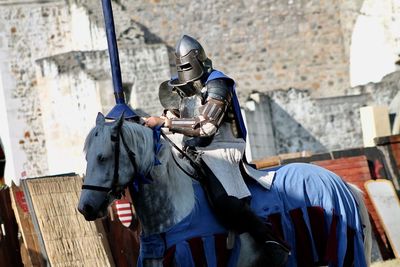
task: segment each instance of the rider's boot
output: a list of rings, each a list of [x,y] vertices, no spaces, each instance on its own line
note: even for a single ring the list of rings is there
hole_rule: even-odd
[[[284,266],[286,263],[290,254],[290,246],[286,242],[282,240],[272,231],[272,227],[268,224],[263,223],[258,216],[251,211],[249,207],[244,212],[244,216],[246,221],[248,222],[247,231],[256,241],[257,243],[261,244],[264,255],[264,258],[268,259],[269,266],[278,267]]]
[[[213,207],[216,215],[224,226],[239,233],[248,232],[264,251],[263,255],[268,258],[268,266],[273,267],[279,267],[284,265],[290,252],[290,248],[284,241],[280,240],[272,230],[271,226],[262,221],[251,209],[246,198],[240,199],[236,197],[228,195],[220,182],[206,164],[202,164],[202,168],[205,172],[203,184],[210,203]]]
[[[263,251],[264,257],[268,259],[269,266],[276,267],[284,266],[287,261],[290,254],[290,246],[278,237],[272,230],[271,226],[263,222],[250,208],[246,201],[230,196],[222,196],[217,199],[215,207],[218,214],[222,215],[223,223],[227,225],[230,228],[240,232],[248,232],[261,247]]]

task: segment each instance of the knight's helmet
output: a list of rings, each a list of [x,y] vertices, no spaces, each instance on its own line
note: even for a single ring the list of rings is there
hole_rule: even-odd
[[[195,39],[189,36],[185,35],[180,39],[176,47],[175,54],[176,65],[178,77],[170,82],[170,85],[177,86],[183,86],[189,83],[199,79],[203,77],[203,75],[210,71],[211,67],[211,60],[207,56],[201,44]]]

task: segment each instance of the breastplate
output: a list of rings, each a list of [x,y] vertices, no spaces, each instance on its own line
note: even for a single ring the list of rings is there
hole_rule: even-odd
[[[193,95],[195,96],[187,97],[183,98],[180,103],[180,117],[183,118],[191,118],[199,116],[200,114],[199,108],[202,106],[202,100],[201,96],[197,95]]]
[[[180,107],[180,118],[192,118],[196,117],[200,115],[200,108],[203,104],[203,99],[201,95],[195,95],[190,97],[186,97],[181,100]],[[211,142],[213,137],[192,137],[184,136],[182,142],[183,140],[183,145],[187,147],[203,147],[208,146]]]

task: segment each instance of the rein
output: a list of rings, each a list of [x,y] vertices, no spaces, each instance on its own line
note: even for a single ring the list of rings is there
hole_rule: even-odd
[[[118,199],[122,196],[124,190],[123,186],[118,184],[119,179],[120,147],[120,140],[122,140],[122,144],[128,155],[130,161],[134,168],[134,177],[138,176],[137,169],[138,171],[137,164],[135,158],[136,156],[134,152],[129,148],[124,137],[121,124],[116,135],[111,135],[111,141],[115,143],[114,170],[113,179],[112,183],[110,187],[97,186],[93,185],[82,185],[82,189],[84,189],[103,192],[107,192],[106,200],[109,200],[111,196],[113,196]],[[167,142],[180,153],[183,157],[187,159],[195,170],[198,175],[190,173],[181,166],[177,161],[173,154],[172,157],[177,166],[187,175],[193,179],[201,183],[205,174],[204,174],[202,169],[199,163],[194,160],[184,151],[177,146],[174,142],[166,136],[164,132],[160,131],[160,133]]]
[[[172,157],[177,166],[187,175],[193,179],[200,182],[202,181],[202,175],[204,175],[204,174],[200,165],[194,160],[183,150],[178,147],[172,140],[167,137],[165,133],[161,131],[161,134],[166,141],[174,148],[184,157],[189,160],[189,161],[192,166],[196,171],[196,172],[200,174],[200,175],[191,174],[180,165],[175,158],[173,154],[172,153]]]

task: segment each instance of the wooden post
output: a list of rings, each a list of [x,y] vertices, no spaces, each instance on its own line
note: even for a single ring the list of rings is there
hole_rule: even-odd
[[[5,156],[1,141],[1,138],[0,140],[0,187],[5,184],[4,177],[5,161]]]
[[[18,227],[15,218],[14,213],[11,207],[10,190],[9,188],[0,189],[0,266],[14,266],[16,267],[23,266],[21,257],[19,244],[18,237]]]
[[[394,186],[400,197],[400,135],[390,135],[392,136],[379,137],[374,139],[377,148],[382,152],[386,159],[388,167],[388,171],[390,172]]]
[[[368,106],[360,108],[360,116],[362,128],[364,147],[370,147],[375,146],[374,138],[383,136],[387,136],[391,134],[390,127],[389,117],[388,112],[388,107],[384,106]]]
[[[11,190],[12,205],[16,218],[16,220],[19,226],[20,232],[22,236],[21,251],[22,259],[24,266],[37,266],[43,267],[47,265],[41,253],[38,237],[36,233],[32,222],[32,218],[28,208],[22,188],[12,185]]]

